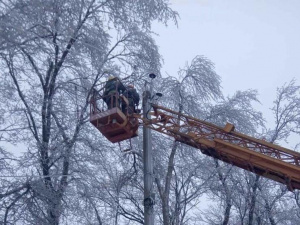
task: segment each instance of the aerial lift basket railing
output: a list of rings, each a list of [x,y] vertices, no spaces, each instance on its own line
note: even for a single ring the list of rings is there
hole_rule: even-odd
[[[139,115],[136,115],[142,122],[146,126],[161,133],[174,137],[175,140],[193,147],[200,149],[202,153],[244,169],[287,185],[289,190],[300,189],[300,153],[267,142],[263,140],[257,139],[234,131],[234,126],[228,123],[222,128],[213,124],[176,112],[164,107],[156,105],[152,105],[154,110],[152,114],[151,119],[147,118],[143,118]]]
[[[134,117],[128,113],[128,100],[126,96],[121,94],[116,90],[113,94],[104,95],[104,86],[98,91],[94,90],[94,92],[90,100],[90,121],[107,139],[113,143],[119,142],[125,140],[138,136],[138,119]]]

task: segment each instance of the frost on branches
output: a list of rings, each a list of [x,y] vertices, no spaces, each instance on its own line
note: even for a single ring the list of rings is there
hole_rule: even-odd
[[[103,190],[110,187],[109,179],[106,174],[106,183],[100,179],[101,173],[95,174],[95,169],[107,155],[111,149],[110,145],[99,137],[88,124],[88,104],[92,89],[110,75],[125,77],[133,71],[133,66],[139,72],[132,76],[140,76],[146,73],[159,71],[161,64],[161,57],[151,35],[151,21],[158,21],[166,24],[170,20],[176,23],[177,13],[170,9],[167,1],[161,0],[155,1],[111,0],[107,1],[93,0],[14,0],[0,2],[0,61],[1,75],[0,80],[1,140],[3,147],[0,151],[0,163],[1,174],[10,176],[6,178],[1,177],[0,196],[0,207],[1,223],[6,224],[63,224],[69,220],[79,224],[96,223],[112,224],[119,211],[111,205],[114,201],[104,199],[95,201],[102,196],[90,191],[94,188]],[[4,145],[8,148],[13,155],[4,150]]]

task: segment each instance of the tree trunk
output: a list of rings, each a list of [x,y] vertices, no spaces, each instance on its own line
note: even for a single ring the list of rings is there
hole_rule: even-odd
[[[249,216],[248,225],[252,225],[253,224],[254,212],[255,208],[256,200],[257,195],[256,194],[258,186],[258,184],[260,176],[258,175],[256,175],[255,181],[253,186],[253,190],[250,203],[249,212]]]
[[[49,224],[52,225],[59,225],[59,220],[61,212],[61,200],[60,200],[55,196],[54,195],[53,200],[49,200],[51,201],[48,207],[49,207],[49,214],[48,212]]]
[[[230,216],[230,212],[232,205],[230,200],[228,201],[227,201],[225,210],[224,215],[224,217],[222,225],[228,225]]]
[[[162,204],[163,220],[163,224],[165,225],[169,225],[171,224],[170,217],[170,213],[169,200],[170,190],[172,175],[174,168],[174,160],[178,144],[178,142],[174,141],[170,156],[169,157],[168,164],[168,168],[165,183],[165,187],[163,193],[159,194],[161,195]],[[181,113],[183,109],[183,108],[182,104],[179,104],[179,113]],[[180,119],[180,115],[177,122],[179,123]],[[181,100],[182,102],[182,97]],[[157,187],[160,188],[162,187]]]
[[[268,202],[266,200],[266,204],[265,207],[268,214],[268,218],[269,220],[271,225],[276,225],[275,221],[271,214],[271,208]]]
[[[225,209],[223,222],[222,225],[227,225],[229,222],[230,215],[230,211],[232,206],[231,199],[231,193],[227,185],[226,180],[226,176],[225,178],[219,169],[220,168],[219,163],[217,159],[215,159],[215,166],[217,170],[219,180],[220,180],[225,193],[226,203]]]
[[[171,183],[172,173],[174,169],[174,159],[178,144],[176,141],[175,141],[171,151],[171,153],[169,157],[168,169],[166,177],[165,187],[162,199],[162,203],[163,219],[163,224],[166,225],[170,225],[170,216],[169,199],[170,189]]]

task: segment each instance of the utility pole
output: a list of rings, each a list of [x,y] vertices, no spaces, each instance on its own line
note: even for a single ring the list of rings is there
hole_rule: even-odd
[[[143,128],[143,152],[144,174],[144,225],[154,225],[154,211],[153,207],[155,202],[154,203],[153,182],[153,160],[152,149],[151,130],[144,125]],[[145,85],[146,89],[143,94],[143,117],[150,120],[150,114],[149,114],[151,107],[151,102],[153,87],[152,80],[157,76],[154,74],[149,74],[150,79],[151,77],[150,90],[147,84]]]

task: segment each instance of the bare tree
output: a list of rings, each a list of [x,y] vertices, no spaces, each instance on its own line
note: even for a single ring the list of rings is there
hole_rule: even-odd
[[[234,183],[234,188],[221,188],[221,199],[226,199],[230,197],[230,204],[232,211],[230,218],[230,224],[284,224],[295,223],[298,219],[293,216],[287,216],[290,212],[294,212],[295,205],[293,201],[286,199],[292,199],[291,193],[284,186],[252,174],[246,171],[242,173],[235,170],[229,173],[225,173],[226,169],[222,168],[221,172],[226,179],[227,186]],[[255,133],[255,124],[258,125],[254,119],[247,127],[244,123],[241,128],[254,127],[243,132],[249,133],[258,137],[263,138],[272,143],[278,143],[281,141],[287,141],[291,134],[299,134],[299,86],[296,85],[294,80],[289,83],[284,85],[277,90],[277,96],[272,109],[275,119],[274,129],[270,129],[263,134]],[[221,110],[213,110],[213,114],[227,115]],[[215,218],[210,215],[210,221],[221,221],[221,218]],[[289,200],[289,204],[282,209],[282,207]],[[230,189],[230,195],[225,191]],[[256,118],[250,115],[245,117]],[[244,110],[239,110],[236,112],[241,112]],[[225,211],[226,213],[226,208],[224,203]],[[239,118],[237,115],[235,118]]]
[[[192,60],[191,64],[180,70],[179,73],[179,80],[169,77],[164,80],[161,85],[164,87],[166,95],[163,100],[167,102],[167,106],[175,109],[180,113],[187,113],[191,115],[201,115],[201,106],[210,100],[216,99],[221,97],[220,84],[220,79],[214,70],[214,64],[203,56],[197,56]],[[175,170],[176,159],[176,155],[180,145],[174,140],[170,145],[171,152],[166,155],[165,163],[158,165],[161,168],[155,170],[157,174],[155,181],[157,186],[162,208],[163,224],[165,225],[174,224],[173,218],[178,218],[174,220],[179,222],[178,213],[178,207],[181,201],[178,199],[176,205],[177,209],[173,209],[174,215],[171,215],[170,203],[170,198],[172,186],[174,179],[173,175]],[[180,179],[175,182],[175,194],[178,196],[179,187],[177,186]],[[161,171],[166,171],[166,173],[161,173]],[[189,196],[186,196],[185,200],[187,200]],[[183,187],[181,187],[181,191],[183,191]],[[179,177],[176,175],[175,179]],[[193,105],[193,107],[189,106]]]
[[[268,141],[272,143],[277,143],[281,141],[286,141],[292,133],[299,134],[300,107],[299,100],[299,95],[300,87],[296,85],[294,79],[288,83],[277,89],[277,94],[272,111],[274,115],[275,119],[275,124],[273,129],[268,130],[264,137]],[[277,223],[272,211],[276,208],[274,206],[288,193],[287,189],[278,184],[272,184],[273,182],[268,181],[256,175],[255,182],[253,183],[252,190],[249,214],[249,220],[248,224],[254,224],[254,216],[257,199],[259,197],[263,199],[262,204],[266,210],[266,214],[269,221],[272,225]],[[275,196],[273,195],[275,189],[278,189]]]
[[[4,125],[16,127],[20,131],[15,139],[19,145],[24,146],[22,151],[27,151],[20,160],[18,173],[24,176],[23,184],[6,179],[11,185],[1,187],[1,199],[5,216],[2,222],[5,224],[19,220],[32,224],[56,224],[72,219],[65,211],[72,210],[70,197],[76,193],[75,185],[83,163],[81,159],[95,139],[87,125],[87,112],[90,96],[94,87],[108,74],[121,75],[126,74],[136,65],[142,74],[151,71],[159,71],[160,65],[160,56],[151,35],[151,21],[156,20],[165,23],[170,19],[176,21],[177,14],[168,7],[167,1],[122,1],[74,0],[60,1],[23,0],[19,1],[1,1],[0,6],[0,44],[0,67],[3,73],[0,83],[3,97],[10,95],[10,100],[2,103],[8,115]],[[97,214],[97,219],[100,224],[101,219],[97,213],[98,208],[94,205],[93,211]],[[98,148],[105,148],[100,142]],[[7,132],[12,138],[13,132]],[[88,161],[85,166],[89,167]]]
[[[239,91],[231,97],[228,98],[214,105],[212,105],[206,119],[220,126],[224,126],[224,123],[229,122],[235,125],[236,129],[241,132],[253,135],[257,135],[257,129],[264,126],[264,121],[261,112],[257,111],[253,106],[253,102],[259,102],[257,98],[257,92],[253,90],[248,90],[246,91]],[[216,168],[210,173],[216,173],[214,179],[211,179],[211,186],[209,195],[213,199],[218,201],[218,206],[216,207],[223,209],[223,216],[212,214],[210,210],[205,212],[206,218],[203,220],[218,224],[224,224],[222,225],[231,224],[234,220],[235,214],[231,211],[234,206],[239,188],[239,182],[241,172],[232,166],[231,165],[227,165],[217,160],[211,160],[209,164],[206,167]],[[244,214],[241,210],[239,216],[244,217]]]

